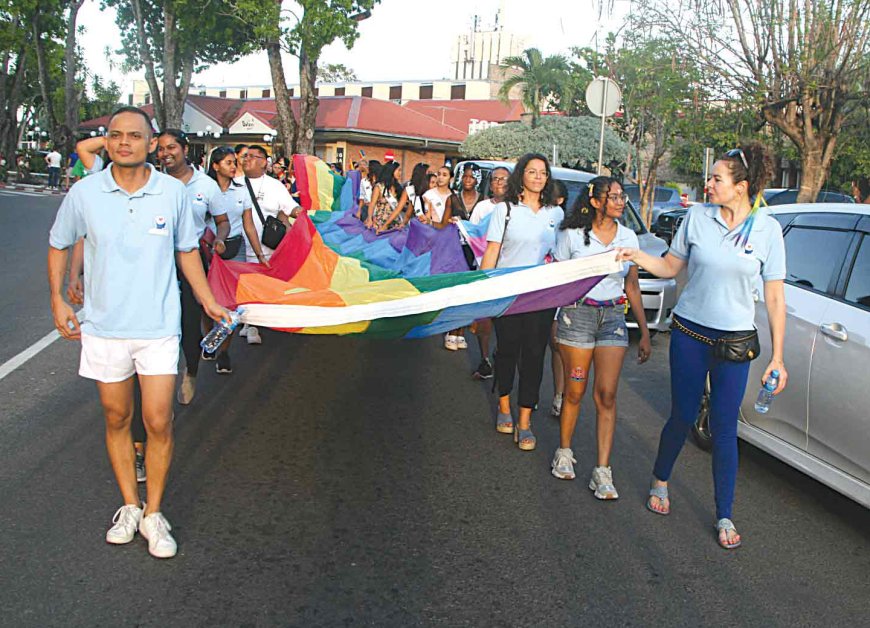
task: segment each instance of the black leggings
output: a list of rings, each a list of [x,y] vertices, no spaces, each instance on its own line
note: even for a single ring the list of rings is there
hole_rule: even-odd
[[[538,402],[541,382],[543,375],[544,360],[556,309],[504,316],[494,319],[497,342],[495,358],[495,374],[499,397],[509,395],[512,390],[516,370],[519,366],[519,387],[518,406],[526,408],[534,408]]]
[[[180,281],[181,285],[181,345],[185,360],[187,372],[193,377],[197,375],[201,352],[200,343],[203,339],[202,328],[202,309],[195,297],[192,288],[183,276]]]

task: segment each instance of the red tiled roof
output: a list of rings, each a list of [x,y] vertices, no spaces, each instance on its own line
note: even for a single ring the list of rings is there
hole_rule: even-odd
[[[404,106],[409,109],[419,112],[466,132],[472,119],[482,121],[503,123],[507,122],[520,121],[524,108],[520,100],[512,100],[507,104],[499,100],[449,100],[445,101],[429,100],[417,100],[407,102]]]

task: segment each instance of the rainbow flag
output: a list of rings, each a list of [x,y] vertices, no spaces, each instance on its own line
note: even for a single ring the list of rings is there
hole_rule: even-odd
[[[244,322],[291,332],[313,334],[363,334],[383,338],[417,338],[438,334],[469,324],[478,319],[545,309],[571,303],[584,295],[606,275],[622,269],[612,253],[535,267],[449,273],[415,277],[398,277],[396,273],[361,259],[340,255],[328,247],[308,215],[302,213],[271,258],[271,268],[214,258],[208,276],[211,288],[220,303],[229,308],[245,305]]]
[[[300,195],[300,203],[304,209],[311,210],[332,211],[349,208],[356,204],[359,197],[360,175],[359,171],[348,171],[346,178],[336,174],[324,161],[314,156],[298,154],[292,156],[297,189]]]

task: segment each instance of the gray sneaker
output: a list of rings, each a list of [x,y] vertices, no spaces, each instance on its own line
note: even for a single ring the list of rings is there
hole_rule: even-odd
[[[138,483],[142,483],[146,482],[147,477],[146,473],[145,464],[145,457],[143,453],[137,451],[135,457],[135,466],[137,481]]]
[[[589,485],[589,489],[594,491],[595,497],[602,500],[614,500],[619,498],[618,494],[613,483],[611,467],[594,467]]]
[[[125,544],[132,541],[138,526],[142,517],[143,509],[136,505],[128,504],[118,509],[112,519],[114,525],[106,532],[106,542],[112,544]]]
[[[571,480],[575,479],[575,474],[573,466],[577,462],[570,448],[560,448],[556,450],[551,466],[551,471],[553,476],[560,479]]]

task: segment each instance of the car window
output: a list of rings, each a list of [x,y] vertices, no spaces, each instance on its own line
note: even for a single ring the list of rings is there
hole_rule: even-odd
[[[788,225],[795,216],[797,214],[791,214],[784,213],[780,214],[772,214],[774,218],[778,221],[783,229],[788,226]]]
[[[856,259],[851,271],[849,280],[846,287],[845,298],[848,301],[859,305],[870,310],[870,235],[864,234]]]
[[[839,273],[843,258],[852,238],[852,232],[798,227],[791,227],[784,236],[786,252],[787,281],[792,284],[822,292],[829,292],[833,280]]]
[[[630,201],[635,205],[639,205],[640,201],[640,196],[639,187],[635,185],[628,185],[624,187],[624,191],[628,196]]]
[[[658,203],[667,202],[671,201],[676,191],[668,188],[655,188],[654,202]]]

